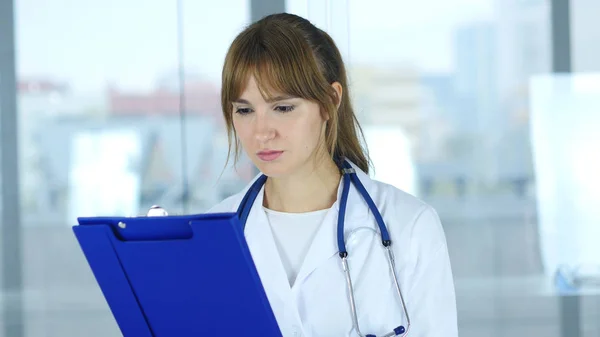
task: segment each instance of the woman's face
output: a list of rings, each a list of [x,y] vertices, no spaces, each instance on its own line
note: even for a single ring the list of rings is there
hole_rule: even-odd
[[[274,99],[267,102],[262,96],[254,77],[250,77],[244,91],[238,100],[233,103],[233,126],[244,149],[249,157],[262,173],[270,177],[281,177],[313,169],[318,154],[326,154],[324,143],[326,117],[322,115],[318,104],[301,98],[292,97],[279,93],[271,93]]]

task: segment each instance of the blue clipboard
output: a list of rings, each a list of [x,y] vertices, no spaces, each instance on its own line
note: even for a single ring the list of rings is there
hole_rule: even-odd
[[[75,235],[122,333],[126,337],[219,336],[230,335],[272,337],[282,336],[253,261],[236,213],[216,213],[184,216],[130,217],[100,217],[78,218],[79,225],[72,227]]]

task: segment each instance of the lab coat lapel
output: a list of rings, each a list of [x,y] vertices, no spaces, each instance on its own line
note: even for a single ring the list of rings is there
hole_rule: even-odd
[[[284,305],[291,293],[291,288],[276,245],[274,239],[267,217],[263,209],[263,203],[264,185],[254,203],[249,214],[246,224],[245,235],[251,254],[270,303],[276,316],[283,312]]]
[[[337,199],[327,214],[310,246],[309,250],[301,267],[295,283],[294,284],[301,284],[303,280],[330,258],[338,256],[339,251],[337,241],[337,225],[339,213],[339,203],[341,198],[343,187],[343,177],[338,187]],[[351,183],[346,209],[344,236],[347,237],[348,233],[359,224],[368,221],[368,207],[355,187]],[[363,173],[359,178],[364,182],[368,177]],[[351,163],[359,173],[360,169]]]

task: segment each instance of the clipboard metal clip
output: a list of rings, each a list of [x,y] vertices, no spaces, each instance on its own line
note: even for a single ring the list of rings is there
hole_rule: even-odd
[[[161,207],[157,205],[154,205],[148,210],[147,215],[148,217],[161,216],[168,216],[168,214],[166,210]]]

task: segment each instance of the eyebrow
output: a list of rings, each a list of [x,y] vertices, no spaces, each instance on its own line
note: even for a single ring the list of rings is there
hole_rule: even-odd
[[[297,97],[289,95],[281,95],[279,96],[273,97],[266,100],[267,103],[271,103],[289,99],[297,98]],[[248,100],[242,99],[241,98],[234,101],[232,102],[234,103],[251,105]]]

